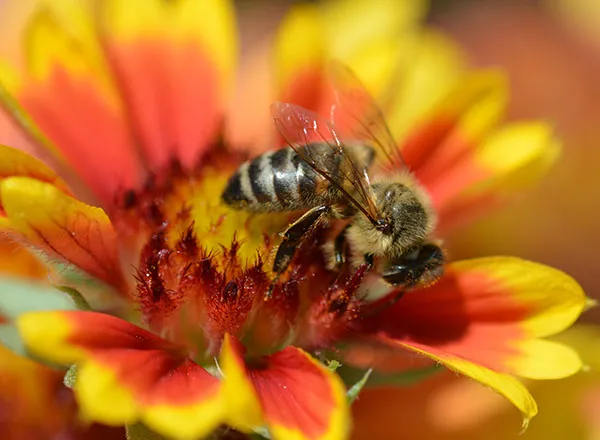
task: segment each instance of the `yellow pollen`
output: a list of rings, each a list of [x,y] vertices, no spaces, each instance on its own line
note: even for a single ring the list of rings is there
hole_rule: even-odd
[[[165,212],[169,214],[171,227],[168,238],[170,244],[174,245],[188,227],[194,221],[194,229],[199,245],[208,252],[222,253],[223,247],[229,248],[235,238],[242,244],[238,253],[241,262],[250,265],[256,262],[259,255],[264,262],[269,261],[270,253],[275,245],[279,244],[279,232],[283,231],[289,222],[287,214],[253,214],[242,211],[233,210],[221,202],[221,196],[230,175],[235,171],[235,167],[220,169],[205,167],[201,177],[195,180],[187,180],[176,186],[165,202]],[[189,207],[189,219],[181,218],[182,207]]]

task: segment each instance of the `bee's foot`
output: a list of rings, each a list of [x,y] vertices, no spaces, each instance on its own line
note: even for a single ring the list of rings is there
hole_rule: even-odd
[[[273,294],[275,287],[279,280],[279,273],[271,282],[263,298],[264,301],[269,301],[273,296]]]

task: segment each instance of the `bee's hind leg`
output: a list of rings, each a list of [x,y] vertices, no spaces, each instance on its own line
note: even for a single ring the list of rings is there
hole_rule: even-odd
[[[318,223],[330,209],[328,206],[319,206],[309,210],[298,219],[287,227],[285,231],[280,234],[283,238],[276,252],[273,265],[273,270],[275,276],[266,295],[266,299],[271,297],[275,285],[278,281],[280,276],[288,267],[291,262],[296,250],[301,243],[304,237],[316,227]]]

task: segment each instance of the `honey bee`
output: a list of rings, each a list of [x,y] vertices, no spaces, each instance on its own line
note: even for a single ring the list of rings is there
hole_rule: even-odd
[[[277,102],[271,105],[271,114],[288,147],[263,154],[243,164],[231,177],[222,195],[223,202],[236,209],[259,213],[306,211],[281,233],[282,241],[275,253],[273,270],[277,278],[289,265],[297,248],[316,228],[333,220],[347,220],[347,225],[331,244],[330,268],[339,267],[349,259],[351,266],[368,263],[390,284],[406,289],[436,281],[443,274],[444,252],[431,236],[436,223],[436,216],[430,198],[405,165],[398,147],[377,104],[350,70],[340,65],[333,65],[333,99],[328,119],[294,104]]]

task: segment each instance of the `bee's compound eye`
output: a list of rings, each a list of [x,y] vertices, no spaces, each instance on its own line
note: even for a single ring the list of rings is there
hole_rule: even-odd
[[[382,274],[383,278],[392,285],[410,288],[419,285],[428,285],[434,282],[442,276],[444,269],[444,255],[442,250],[437,246],[433,244],[426,244],[396,259],[388,261],[384,267]]]
[[[426,244],[419,249],[418,256],[419,258],[425,261],[436,261],[442,263],[444,259],[444,255],[442,250],[439,246],[432,244]]]
[[[414,281],[414,275],[411,269],[401,264],[388,264],[384,269],[382,276],[384,280],[391,284],[395,286],[404,286],[409,287]]]

